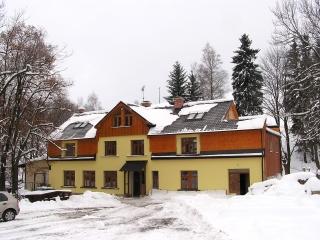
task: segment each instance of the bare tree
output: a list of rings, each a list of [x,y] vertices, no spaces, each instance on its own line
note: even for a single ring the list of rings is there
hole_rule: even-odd
[[[88,97],[86,102],[84,106],[84,107],[87,111],[91,111],[100,110],[102,109],[101,104],[99,100],[97,95],[93,92],[88,96]]]
[[[29,25],[26,25],[21,18],[17,18],[10,23],[0,35],[0,97],[1,101],[0,124],[0,161],[1,165],[0,170],[0,190],[5,190],[5,177],[9,172],[12,191],[16,192],[18,188],[18,164],[26,161],[40,152],[39,149],[45,149],[46,142],[50,133],[54,128],[54,124],[47,118],[47,114],[51,111],[60,109],[54,104],[68,84],[64,81],[55,70],[58,52],[56,47],[45,42],[45,33],[41,30]]]
[[[219,98],[223,97],[225,91],[225,87],[227,75],[227,72],[221,68],[222,60],[221,62],[220,56],[210,45],[208,42],[203,50],[201,63],[198,65],[193,65],[196,66],[196,76],[198,80],[199,78],[204,99],[212,99]]]

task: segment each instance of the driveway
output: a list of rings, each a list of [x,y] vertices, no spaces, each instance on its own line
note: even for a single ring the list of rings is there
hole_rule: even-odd
[[[196,210],[189,207],[180,202],[170,199],[153,199],[145,196],[145,198],[133,199],[119,198],[120,204],[110,207],[94,207],[68,208],[33,210],[22,210],[15,221],[11,222],[0,222],[0,239],[42,240],[47,239],[81,239],[85,240],[92,239],[150,239],[212,239],[229,239],[225,233],[207,223]]]

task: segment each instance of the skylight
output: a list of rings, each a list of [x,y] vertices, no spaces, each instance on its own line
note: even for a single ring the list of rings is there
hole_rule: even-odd
[[[201,113],[191,113],[187,116],[187,120],[189,120],[198,119],[198,120],[203,118],[203,117],[205,113],[203,112],[199,112]]]
[[[83,128],[89,123],[85,122],[79,122],[75,124],[73,128],[75,129],[79,128]]]

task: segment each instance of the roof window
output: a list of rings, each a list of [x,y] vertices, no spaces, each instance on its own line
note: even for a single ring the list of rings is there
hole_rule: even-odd
[[[191,113],[187,116],[187,120],[191,120],[198,119],[196,120],[202,119],[205,113],[201,112],[199,113]]]
[[[75,129],[79,128],[83,128],[89,123],[85,122],[79,122],[75,124],[73,128]]]

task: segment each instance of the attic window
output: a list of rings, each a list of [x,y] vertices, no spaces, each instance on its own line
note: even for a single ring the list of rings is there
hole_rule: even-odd
[[[75,129],[79,128],[83,128],[89,123],[85,122],[78,122],[78,124],[77,122],[73,128]]]
[[[201,112],[199,113],[190,113],[187,118],[187,120],[200,119],[202,119],[205,113]]]

